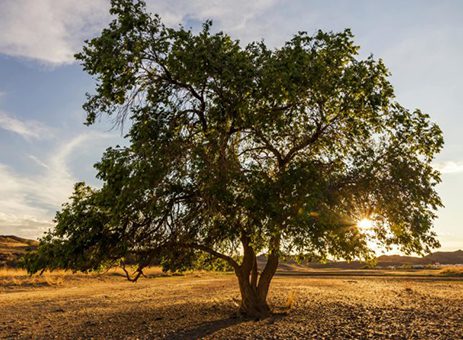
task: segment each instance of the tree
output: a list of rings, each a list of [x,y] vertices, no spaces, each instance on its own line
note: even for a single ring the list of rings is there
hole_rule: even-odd
[[[431,167],[431,160],[444,144],[441,130],[421,110],[409,111],[395,101],[393,88],[388,80],[389,73],[383,62],[372,57],[360,60],[350,29],[337,34],[319,31],[313,37],[301,31],[281,48],[270,49],[262,42],[250,43],[244,47],[224,33],[211,33],[211,22],[206,21],[198,34],[181,27],[175,29],[166,27],[157,15],[148,14],[142,1],[112,0],[111,12],[114,19],[100,36],[89,41],[76,57],[97,82],[95,94],[89,95],[84,107],[89,125],[102,115],[112,116],[118,124],[128,123],[128,146],[109,148],[95,166],[103,186],[98,190],[79,182],[71,199],[56,216],[56,227],[45,236],[38,251],[26,260],[30,271],[59,267],[86,271],[128,260],[139,265],[134,280],[140,276],[144,267],[161,257],[172,270],[186,265],[201,251],[227,262],[236,272],[242,299],[240,311],[252,317],[268,316],[267,294],[281,254],[314,254],[318,256],[351,259],[371,256],[370,242],[374,241],[384,246],[398,245],[404,252],[425,252],[438,245],[431,223],[441,202],[435,190],[440,174]],[[375,222],[368,232],[357,227],[357,221],[366,217]],[[260,273],[257,268],[256,254],[265,252],[268,262]]]

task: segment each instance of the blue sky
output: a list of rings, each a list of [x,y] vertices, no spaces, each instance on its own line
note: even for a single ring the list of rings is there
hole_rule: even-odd
[[[108,14],[109,0],[0,0],[0,234],[13,234],[35,238],[52,225],[51,221],[56,211],[71,193],[74,182],[84,180],[95,185],[93,165],[106,147],[122,142],[120,130],[111,130],[111,123],[105,120],[91,127],[83,126],[85,115],[81,107],[87,91],[92,91],[94,82],[74,61],[72,55],[80,49],[83,41],[96,35],[111,20]],[[204,19],[212,19],[216,30],[224,30],[244,43],[264,39],[269,46],[277,47],[298,31],[314,32],[318,29],[337,31],[351,28],[361,49],[361,57],[373,54],[378,58],[382,58],[392,73],[391,80],[396,90],[397,101],[410,109],[419,108],[427,112],[443,129],[446,143],[443,151],[435,161],[435,167],[442,171],[443,183],[437,187],[446,207],[439,211],[435,227],[444,250],[463,249],[463,206],[461,196],[463,185],[463,116],[461,107],[463,70],[461,59],[463,52],[463,2],[458,0],[451,1],[401,0],[392,1],[366,0],[308,0],[240,0],[230,1],[147,0],[149,9],[160,14],[166,24],[173,26],[181,23],[188,27],[197,28]]]

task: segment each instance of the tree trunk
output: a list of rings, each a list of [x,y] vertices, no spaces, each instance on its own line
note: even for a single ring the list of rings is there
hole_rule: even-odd
[[[235,269],[239,284],[241,297],[240,313],[254,319],[262,319],[267,317],[272,313],[267,303],[267,297],[271,281],[276,271],[278,264],[278,257],[277,253],[273,252],[269,255],[267,263],[258,281],[258,272],[256,254],[245,239],[243,243],[244,249],[244,255],[242,265]]]
[[[180,244],[180,246],[196,249],[206,252],[212,255],[225,260],[233,267],[239,283],[241,298],[240,312],[248,317],[256,319],[261,319],[265,318],[271,314],[271,310],[267,303],[267,297],[271,281],[277,269],[279,257],[279,236],[274,237],[270,240],[269,249],[270,250],[267,263],[261,274],[259,275],[257,264],[256,254],[250,243],[250,238],[243,234],[241,238],[244,253],[242,263],[238,264],[233,258],[227,255],[219,253],[210,247],[203,245],[194,243],[184,244]]]
[[[266,300],[268,293],[271,281],[276,272],[278,266],[279,258],[276,253],[271,253],[268,257],[267,263],[260,277],[259,282],[257,288],[259,295],[261,299]]]
[[[261,319],[265,318],[269,316],[271,312],[270,308],[267,303],[266,298],[264,298],[260,295],[256,286],[252,286],[249,280],[249,276],[245,276],[241,274],[237,274],[240,289],[241,297],[241,303],[239,309],[240,313],[248,317],[256,319]]]

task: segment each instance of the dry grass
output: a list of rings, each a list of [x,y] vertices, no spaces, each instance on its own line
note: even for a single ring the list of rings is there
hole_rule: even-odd
[[[292,291],[289,292],[288,295],[285,308],[286,307],[288,309],[292,309],[296,301],[296,292],[292,290]]]
[[[0,287],[25,286],[53,286],[62,284],[67,276],[71,274],[63,271],[49,272],[45,273],[42,275],[29,275],[25,270],[19,269],[13,269],[5,268],[0,270]]]
[[[32,338],[159,339],[265,339],[270,338],[293,339],[311,338],[324,339],[380,339],[389,337],[395,339],[463,339],[463,280],[455,278],[363,277],[312,277],[306,276],[276,277],[273,282],[268,302],[278,311],[281,307],[286,312],[259,322],[245,320],[236,316],[237,307],[234,301],[239,301],[239,292],[234,275],[194,272],[179,276],[163,276],[158,267],[146,272],[147,277],[134,284],[127,281],[120,271],[114,270],[103,274],[73,275],[67,272],[46,273],[44,277],[64,279],[59,285],[28,286],[22,285],[5,287],[0,285],[0,338]],[[15,277],[19,280],[25,272],[18,271],[0,271],[0,279]]]
[[[59,270],[51,271],[45,271],[44,273],[31,275],[25,271],[27,270],[11,268],[0,268],[0,292],[3,288],[22,287],[57,286],[66,283],[70,283],[82,281],[106,281],[110,280],[114,277],[126,278],[126,275],[122,269],[118,268],[111,268],[111,269],[99,272],[83,273],[74,273],[70,271]],[[152,267],[144,269],[144,277],[148,278],[178,276],[189,276],[200,275],[204,272],[198,271],[189,271],[180,274],[176,273],[172,274],[164,273],[160,267]],[[130,274],[135,271],[135,267],[131,268],[126,268]]]
[[[462,277],[463,275],[463,266],[447,266],[439,271],[439,274],[445,276],[457,276]]]

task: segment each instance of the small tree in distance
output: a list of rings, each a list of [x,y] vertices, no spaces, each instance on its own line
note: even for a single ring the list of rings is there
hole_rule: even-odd
[[[128,259],[138,265],[136,280],[155,258],[163,258],[172,270],[184,266],[199,252],[205,252],[227,262],[236,272],[242,299],[240,311],[249,316],[264,317],[271,312],[266,298],[281,254],[312,254],[347,259],[371,256],[370,239],[384,246],[398,245],[404,252],[426,252],[439,245],[431,229],[436,209],[442,204],[434,188],[440,180],[439,173],[432,168],[431,161],[444,144],[441,130],[420,110],[410,111],[395,102],[393,89],[387,78],[389,74],[382,61],[372,58],[358,59],[358,49],[349,30],[339,33],[317,32],[313,37],[301,31],[279,49],[269,49],[263,42],[251,43],[244,47],[224,33],[210,33],[211,23],[207,21],[198,35],[181,27],[175,29],[164,26],[158,16],[147,13],[143,1],[112,0],[111,13],[115,18],[99,36],[86,43],[82,52],[76,55],[87,72],[97,79],[96,91],[84,105],[89,126],[104,113],[114,117],[119,124],[129,120],[128,146],[107,149],[96,168],[103,185],[99,190],[78,182],[71,200],[56,215],[56,227],[45,235],[37,252],[26,258],[30,272],[58,267],[87,271]],[[365,216],[375,222],[368,232],[357,227],[357,222]],[[266,252],[267,262],[262,271],[258,272],[256,256]]]

